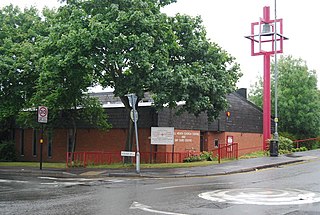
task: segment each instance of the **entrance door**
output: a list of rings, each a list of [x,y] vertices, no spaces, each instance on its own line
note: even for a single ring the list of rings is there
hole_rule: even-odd
[[[200,132],[200,149],[201,153],[203,151],[205,151],[204,145],[205,147],[204,140],[204,132]]]

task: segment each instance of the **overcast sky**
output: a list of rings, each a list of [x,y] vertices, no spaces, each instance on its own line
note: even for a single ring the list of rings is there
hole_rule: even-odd
[[[178,13],[186,14],[194,16],[201,15],[207,30],[207,34],[211,41],[218,43],[224,49],[234,56],[240,64],[243,75],[237,85],[239,87],[249,88],[256,81],[258,76],[263,74],[263,56],[258,56],[252,57],[250,50],[250,41],[244,37],[250,35],[250,26],[251,22],[259,21],[259,18],[263,16],[263,6],[270,6],[272,20],[274,17],[274,6],[275,0],[179,0],[177,3],[167,6],[163,11],[170,15]],[[318,81],[318,87],[320,90],[320,57],[317,51],[320,47],[320,33],[318,21],[320,20],[320,1],[316,0],[290,0],[277,0],[277,18],[283,18],[284,28],[284,35],[290,38],[284,42],[284,51],[283,55],[291,55],[296,58],[301,58],[306,61],[309,68],[317,71]],[[29,7],[31,4],[40,8],[46,6],[51,7],[55,7],[59,6],[58,0],[0,0],[0,7],[11,3],[23,7]]]

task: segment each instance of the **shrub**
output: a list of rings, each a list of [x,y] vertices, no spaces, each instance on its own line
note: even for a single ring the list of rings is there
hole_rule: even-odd
[[[212,161],[214,160],[212,152],[208,152],[204,151],[203,152],[202,151],[200,155],[201,159],[201,160]]]
[[[194,155],[196,156],[191,156],[184,159],[183,162],[192,162],[201,161],[202,160],[200,156],[198,156]]]
[[[292,151],[293,145],[293,141],[288,138],[281,136],[279,136],[279,150],[290,151]]]
[[[15,147],[15,143],[12,141],[2,141],[4,142],[0,143],[0,161],[16,161],[17,159],[17,157]]]
[[[290,152],[291,151],[280,149],[279,148],[279,152],[280,156],[282,154],[289,154]]]
[[[308,150],[307,147],[300,147],[300,151],[307,151]]]
[[[208,152],[204,151],[199,154],[201,155],[192,155],[184,159],[183,162],[188,162],[205,161],[213,161],[218,159],[215,157],[213,157],[213,153],[212,152]]]

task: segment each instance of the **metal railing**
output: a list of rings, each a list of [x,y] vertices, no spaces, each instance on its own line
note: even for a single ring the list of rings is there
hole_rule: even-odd
[[[220,163],[222,159],[238,159],[239,156],[238,143],[234,143],[232,144],[219,144],[218,151],[218,162]]]
[[[68,152],[66,156],[66,167],[85,167],[89,165],[102,165],[109,164],[120,163],[124,162],[124,157],[122,157],[120,151],[114,152],[104,152],[100,151],[92,152],[85,151],[83,152],[73,152],[75,153]],[[200,156],[201,152],[189,151],[183,152],[140,152],[141,163],[183,163],[184,159],[192,156]],[[234,143],[232,144],[220,144],[218,148],[212,151],[213,155],[218,157],[218,162],[220,163],[222,159],[238,159],[239,153],[238,147],[238,143]],[[131,157],[133,164],[135,161],[136,157]]]
[[[296,148],[299,148],[301,143],[307,143],[305,142],[309,143],[308,142],[316,141],[320,141],[320,137],[315,137],[317,138],[311,138],[299,140],[295,140],[292,142],[296,144]]]

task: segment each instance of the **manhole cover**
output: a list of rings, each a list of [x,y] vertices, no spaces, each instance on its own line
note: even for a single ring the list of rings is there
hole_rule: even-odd
[[[245,189],[239,189],[217,190],[203,193],[199,194],[199,197],[210,201],[226,203],[237,204],[265,205],[288,205],[307,204],[311,203],[320,202],[320,194],[307,191],[292,189],[288,189],[282,190],[272,189],[250,188]]]

